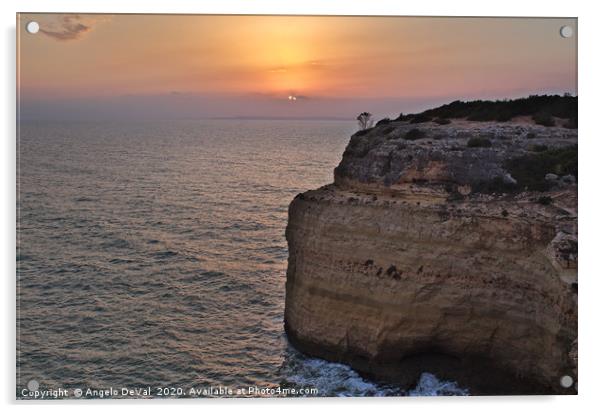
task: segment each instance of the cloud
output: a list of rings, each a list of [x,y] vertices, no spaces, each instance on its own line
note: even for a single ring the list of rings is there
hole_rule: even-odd
[[[81,38],[92,30],[99,22],[107,20],[108,16],[83,16],[75,14],[54,16],[46,22],[42,22],[40,25],[40,33],[41,33],[58,41],[65,41],[76,40]]]
[[[327,67],[327,63],[323,61],[313,60],[297,63],[285,66],[280,66],[268,68],[268,72],[273,73],[284,73],[297,71],[302,70],[313,70],[324,69]]]

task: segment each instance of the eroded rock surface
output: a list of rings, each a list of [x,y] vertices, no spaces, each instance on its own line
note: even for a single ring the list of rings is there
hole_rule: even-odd
[[[290,205],[286,235],[289,245],[289,262],[287,274],[285,324],[290,341],[305,353],[349,364],[363,373],[411,386],[422,372],[431,372],[469,386],[474,394],[533,393],[575,393],[560,386],[560,377],[576,374],[577,302],[577,203],[576,164],[577,130],[555,127],[542,127],[518,122],[494,123],[455,121],[450,124],[391,122],[353,136],[335,173],[335,183],[297,196]]]

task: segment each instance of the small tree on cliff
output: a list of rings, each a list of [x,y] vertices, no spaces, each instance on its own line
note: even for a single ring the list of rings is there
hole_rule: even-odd
[[[364,130],[371,127],[372,125],[372,114],[371,114],[367,112],[362,112],[362,113],[358,115],[356,119],[357,119],[359,126],[360,130]]]

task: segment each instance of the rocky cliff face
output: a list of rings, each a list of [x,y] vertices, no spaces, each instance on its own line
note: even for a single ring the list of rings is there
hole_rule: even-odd
[[[348,363],[361,372],[409,386],[426,370],[470,387],[473,394],[540,393],[576,393],[575,387],[567,389],[559,384],[563,375],[576,377],[577,300],[577,130],[538,126],[524,122],[495,123],[454,121],[450,124],[389,122],[353,136],[335,173],[335,183],[297,196],[290,205],[286,236],[290,247],[286,289],[285,329],[291,342],[302,351],[326,359]]]

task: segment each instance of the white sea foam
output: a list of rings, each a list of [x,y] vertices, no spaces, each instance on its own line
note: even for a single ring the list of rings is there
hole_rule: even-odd
[[[458,386],[456,382],[446,381],[439,380],[435,375],[426,372],[422,374],[416,387],[408,391],[408,396],[462,396],[469,395],[468,389],[463,389]]]
[[[394,387],[375,383],[362,378],[359,374],[349,367],[343,364],[328,362],[320,359],[310,358],[300,360],[295,369],[291,369],[291,375],[286,377],[287,381],[297,386],[304,387],[312,387],[317,388],[320,396],[337,396],[341,397],[364,396],[398,396],[403,394],[402,390]]]
[[[416,387],[412,389],[406,390],[393,385],[374,382],[361,377],[358,373],[348,366],[343,364],[330,362],[314,358],[308,358],[296,352],[286,367],[284,367],[284,372],[287,382],[295,386],[317,388],[320,396],[335,396],[342,397],[365,396],[434,396],[469,395],[468,390],[459,387],[456,382],[440,380],[434,375],[426,372],[422,374]]]

